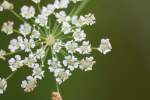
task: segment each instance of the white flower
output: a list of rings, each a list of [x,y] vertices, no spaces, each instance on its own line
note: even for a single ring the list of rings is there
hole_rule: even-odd
[[[29,35],[31,33],[31,29],[32,29],[31,25],[27,23],[22,24],[20,26],[20,30],[19,28],[20,33],[24,36]]]
[[[50,4],[48,4],[47,7],[43,7],[41,11],[41,14],[45,16],[49,16],[50,15],[54,12],[55,8],[54,5]]]
[[[55,70],[54,75],[58,84],[62,84],[62,82],[66,81],[69,77],[70,75],[71,77],[71,74],[69,70],[61,69],[63,68],[59,68]]]
[[[67,8],[69,3],[70,3],[69,0],[55,0],[54,4],[55,8],[59,9],[62,8]]]
[[[76,50],[78,47],[78,45],[75,41],[71,40],[72,41],[68,41],[65,45],[65,47],[69,53],[73,53],[77,51]]]
[[[17,40],[18,39],[12,39],[10,42],[9,47],[8,45],[8,49],[12,52],[15,52],[18,48],[19,50],[19,44]]]
[[[73,36],[75,40],[75,41],[82,42],[80,41],[85,40],[86,36],[86,35],[83,30],[80,29],[76,29],[74,33],[73,32]]]
[[[12,71],[15,71],[19,68],[23,67],[24,63],[24,62],[25,61],[21,60],[21,56],[20,55],[16,55],[15,58],[11,58],[8,62],[9,63],[9,67],[10,67]]]
[[[35,57],[38,59],[42,59],[45,55],[45,51],[44,47],[41,48],[36,50]]]
[[[84,16],[80,16],[78,19],[78,16],[73,16],[71,20],[71,23],[77,27],[82,27],[84,25],[91,25],[95,24],[96,21],[94,20],[96,20],[93,14],[90,13],[90,14]]]
[[[52,49],[53,49],[53,52],[54,54],[59,53],[63,45],[62,41],[58,40],[56,41],[58,42],[55,42]]]
[[[62,32],[63,30],[64,34],[67,34],[71,32],[71,28],[72,29],[70,24],[66,22],[65,21],[62,25]]]
[[[4,9],[0,4],[0,11],[1,13]]]
[[[60,12],[55,14],[55,16],[57,19],[57,20],[59,23],[66,22],[70,21],[71,18],[70,17],[66,15],[65,11],[60,11]]]
[[[36,86],[37,82],[36,78],[35,78],[31,76],[27,76],[26,80],[27,78],[27,80],[22,81],[21,87],[23,88],[25,92],[32,92],[37,85]]]
[[[0,94],[3,94],[7,87],[7,83],[6,79],[0,77]]]
[[[82,0],[69,0],[72,1],[74,3],[76,3],[80,1],[84,1]]]
[[[14,22],[10,21],[6,22],[3,23],[1,31],[5,32],[8,36],[9,35],[13,33],[13,28]]]
[[[70,56],[65,56],[65,60],[63,60],[63,62],[64,66],[68,67],[71,71],[74,71],[74,69],[78,68],[79,63],[77,58],[73,57],[75,56],[68,55]]]
[[[34,68],[39,67],[39,63],[38,65],[36,57],[33,53],[30,53],[28,58],[27,56],[24,60],[25,65],[26,65],[30,68]]]
[[[38,15],[36,19],[35,20],[36,23],[42,26],[46,26],[48,22],[48,18],[44,15]]]
[[[33,30],[31,34],[31,38],[33,38],[38,39],[40,36],[40,32],[38,30],[34,29]]]
[[[110,43],[109,39],[101,39],[101,43],[99,47],[100,48],[97,48],[100,52],[104,54],[104,55],[111,51],[112,47]]]
[[[26,37],[24,40],[24,48],[25,52],[30,52],[32,48],[33,49],[35,46],[35,42],[32,38],[28,40]],[[23,48],[22,47],[22,49],[23,49]]]
[[[41,2],[41,0],[32,0],[33,2],[37,4]]]
[[[83,41],[82,45],[78,48],[77,47],[77,51],[81,54],[87,54],[91,53],[92,49],[91,48],[91,44],[89,44],[89,41]]]
[[[1,49],[0,52],[0,59],[1,59],[5,60],[6,58],[5,57],[6,53],[7,52]]]
[[[89,14],[84,16],[80,16],[80,20],[82,21],[83,25],[91,25],[95,24],[95,20],[96,20],[93,14],[89,13]]]
[[[50,72],[53,72],[58,68],[62,67],[61,62],[60,64],[60,60],[59,62],[58,59],[53,57],[52,60],[48,60],[48,66],[49,64],[48,70],[49,68]]]
[[[29,6],[23,6],[21,9],[21,13],[22,17],[27,18],[25,19],[29,19],[33,17],[34,17],[35,13],[35,10],[33,6],[27,7]]]
[[[35,67],[33,70],[33,74],[31,75],[35,77],[33,78],[40,79],[41,80],[44,76],[44,70],[43,72],[42,68],[38,67]]]
[[[2,9],[8,10],[12,10],[14,7],[15,6],[11,3],[5,0],[4,0],[2,4],[0,5],[4,8]]]
[[[86,58],[81,60],[80,63],[79,67],[81,70],[88,71],[92,70],[93,65],[97,62],[93,61],[95,59],[92,57],[86,57]]]

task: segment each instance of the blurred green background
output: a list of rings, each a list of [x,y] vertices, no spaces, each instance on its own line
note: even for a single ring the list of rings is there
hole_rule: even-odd
[[[97,19],[96,25],[89,27],[86,31],[90,40],[92,41],[93,45],[98,46],[100,39],[106,37],[110,38],[113,48],[112,52],[105,56],[97,52],[93,53],[95,58],[97,62],[93,69],[93,71],[89,72],[84,72],[78,71],[74,72],[72,77],[68,80],[60,87],[62,95],[64,99],[62,100],[150,100],[150,38],[150,0],[91,0],[85,8],[82,13],[85,14],[89,12],[94,13]],[[32,73],[26,69],[20,69],[15,75],[15,76],[8,81],[8,86],[7,90],[4,95],[0,95],[0,100],[50,100],[51,92],[56,90],[54,78],[51,74],[47,74],[43,81],[39,82],[37,87],[34,92],[30,93],[24,93],[23,89],[20,87],[21,81],[25,79],[25,75],[26,76]],[[5,21],[10,20],[14,20],[16,24],[18,20],[12,15],[7,12],[3,13],[0,13],[0,25]],[[7,66],[6,62],[0,61],[0,75],[6,77],[10,73],[10,69]],[[31,5],[30,0],[8,0],[15,4],[16,11],[18,11],[21,6],[26,4]],[[7,37],[3,32],[0,36],[0,48],[6,48],[8,44],[8,40],[12,38],[11,36]]]

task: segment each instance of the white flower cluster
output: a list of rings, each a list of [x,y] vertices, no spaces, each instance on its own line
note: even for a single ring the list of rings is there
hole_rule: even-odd
[[[2,12],[4,10],[12,10],[14,7],[15,6],[11,3],[5,0],[1,3],[3,4],[0,4],[0,12]]]
[[[10,21],[4,22],[2,26],[1,31],[9,35],[17,32],[17,37],[12,39],[8,45],[9,53],[3,50],[0,50],[0,59],[6,60],[6,55],[16,55],[8,60],[9,67],[13,73],[14,72],[21,68],[25,66],[32,70],[32,75],[26,76],[26,80],[22,81],[21,87],[23,88],[25,92],[32,92],[37,85],[38,80],[42,80],[44,76],[44,69],[46,66],[49,71],[53,73],[57,83],[61,84],[69,78],[76,69],[80,69],[82,71],[91,71],[93,66],[96,62],[92,54],[93,49],[97,50],[104,54],[106,54],[111,51],[112,48],[109,39],[102,39],[99,48],[93,48],[89,40],[87,40],[87,35],[82,26],[90,26],[95,24],[96,20],[93,14],[89,13],[89,14],[79,16],[75,14],[68,14],[65,9],[69,6],[70,2],[71,3],[75,4],[83,0],[54,0],[54,3],[48,4],[45,6],[40,6],[38,10],[39,14],[36,11],[35,7],[31,6],[24,5],[21,9],[20,15],[13,10],[13,14],[23,22],[18,29],[13,29],[14,22]],[[7,10],[12,10],[14,5],[5,0],[0,6],[0,11]],[[0,92],[1,94],[6,90],[7,84],[6,80],[0,78]],[[37,4],[43,1],[41,0],[30,0]],[[51,23],[54,19],[55,23]]]

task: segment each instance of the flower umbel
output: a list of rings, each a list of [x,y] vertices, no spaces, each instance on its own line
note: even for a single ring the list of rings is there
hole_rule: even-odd
[[[9,11],[17,17],[21,22],[18,28],[14,28],[14,22],[10,21],[4,22],[2,25],[1,31],[6,34],[11,36],[11,34],[16,34],[16,37],[11,39],[8,46],[9,51],[7,52],[1,49],[0,52],[0,60],[8,60],[9,67],[13,74],[11,74],[5,79],[0,77],[0,95],[6,90],[7,84],[6,80],[13,76],[14,72],[19,71],[21,67],[28,68],[32,70],[32,74],[26,77],[26,80],[23,80],[21,86],[25,92],[32,92],[37,86],[38,81],[43,79],[45,75],[46,69],[53,73],[56,81],[57,87],[57,92],[52,92],[52,100],[63,100],[59,92],[59,86],[69,78],[75,70],[79,69],[82,71],[91,71],[96,61],[94,61],[94,57],[92,55],[93,50],[97,50],[104,54],[106,54],[111,51],[112,47],[108,39],[102,39],[99,47],[93,47],[89,40],[87,38],[88,36],[86,30],[82,27],[94,25],[96,21],[94,14],[91,13],[83,15],[79,15],[80,9],[81,11],[83,7],[87,2],[89,0],[53,0],[55,1],[44,6],[38,5],[45,0],[30,0],[37,5],[37,7],[24,5],[20,8],[20,13],[13,11],[14,5],[6,0],[4,0],[0,6],[0,12]],[[70,12],[66,12],[66,10],[70,4],[80,4],[79,7],[75,8]]]

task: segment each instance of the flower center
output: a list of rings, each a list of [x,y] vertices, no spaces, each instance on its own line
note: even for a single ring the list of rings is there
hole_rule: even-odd
[[[50,35],[46,38],[46,45],[52,46],[55,42],[56,41],[54,36]]]

